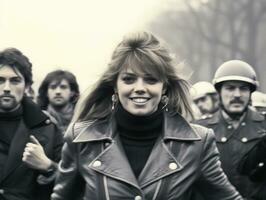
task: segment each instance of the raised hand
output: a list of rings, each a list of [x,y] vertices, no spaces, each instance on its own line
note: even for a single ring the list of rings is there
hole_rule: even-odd
[[[30,142],[27,143],[25,147],[22,159],[24,163],[25,162],[30,167],[34,169],[45,171],[46,171],[51,167],[52,163],[52,162],[46,155],[41,144],[39,142],[32,134],[30,137]]]

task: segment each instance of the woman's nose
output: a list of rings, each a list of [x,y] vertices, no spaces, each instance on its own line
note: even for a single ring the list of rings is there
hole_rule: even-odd
[[[140,93],[141,91],[141,93],[145,92],[145,84],[142,79],[139,79],[136,83],[134,87],[134,91]]]

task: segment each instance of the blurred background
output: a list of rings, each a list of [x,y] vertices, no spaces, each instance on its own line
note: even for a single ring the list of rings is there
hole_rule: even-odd
[[[136,30],[146,30],[151,31],[165,41],[173,54],[178,61],[185,63],[185,70],[192,84],[198,81],[211,81],[218,66],[225,61],[231,59],[241,59],[252,65],[257,73],[260,84],[259,90],[266,92],[266,74],[264,65],[266,61],[266,0],[133,0],[48,0],[44,1],[28,0],[0,0],[0,49],[11,47],[19,48],[30,59],[33,64],[34,83],[33,88],[36,90],[46,74],[54,69],[67,69],[76,75],[82,91],[93,84],[106,67],[115,46],[125,33]]]

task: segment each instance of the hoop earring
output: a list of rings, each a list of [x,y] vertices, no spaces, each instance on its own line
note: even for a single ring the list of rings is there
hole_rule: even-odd
[[[111,110],[113,111],[114,110],[116,105],[118,101],[118,95],[115,93],[114,93],[111,98],[112,104]]]
[[[169,102],[169,98],[165,95],[163,95],[161,99],[161,102],[163,106],[162,107],[162,111],[164,108],[167,113],[168,111],[168,107],[167,107]]]

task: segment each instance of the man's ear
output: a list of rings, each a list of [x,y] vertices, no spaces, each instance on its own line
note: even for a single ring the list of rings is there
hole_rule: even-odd
[[[25,91],[30,89],[30,85],[28,84],[26,84],[25,87]]]
[[[31,86],[29,85],[25,85],[24,94],[24,96],[29,97],[30,96],[30,92],[29,94]]]
[[[73,92],[75,91],[71,91],[70,96],[73,97],[75,93]]]
[[[26,94],[30,88],[30,85],[26,84],[25,86],[24,93]]]

